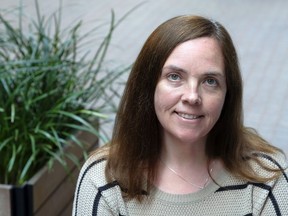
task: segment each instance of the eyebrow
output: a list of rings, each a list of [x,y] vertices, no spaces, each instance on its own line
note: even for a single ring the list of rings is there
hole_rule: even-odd
[[[204,75],[209,76],[222,77],[223,77],[224,79],[225,75],[219,72],[206,72],[208,73],[204,73]]]
[[[175,70],[173,71],[188,73],[185,69],[178,67],[174,65],[170,65],[163,67],[162,71],[163,70],[168,70],[166,69]],[[226,76],[223,73],[215,71],[209,71],[211,72],[207,72],[202,75],[206,76],[204,75],[209,76],[224,77]]]
[[[171,70],[179,72],[183,72],[187,73],[187,71],[182,68],[178,67],[174,65],[170,65],[163,67],[162,71],[163,70],[170,69]]]

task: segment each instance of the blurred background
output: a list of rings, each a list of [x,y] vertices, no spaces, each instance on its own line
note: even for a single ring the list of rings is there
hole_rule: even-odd
[[[126,65],[132,64],[149,34],[162,22],[177,15],[190,14],[201,15],[215,19],[224,25],[230,33],[237,49],[244,81],[244,110],[246,126],[253,127],[267,140],[288,152],[288,62],[287,58],[288,54],[288,1],[284,0],[273,1],[269,0],[204,0],[159,0],[155,1],[125,0],[62,0],[62,24],[63,28],[80,19],[84,21],[84,27],[90,29],[100,24],[108,25],[111,19],[111,10],[114,9],[116,21],[134,7],[138,6],[120,25],[114,33],[111,46],[108,51],[109,64]],[[60,0],[39,0],[40,8],[43,14],[55,11],[59,8]],[[22,2],[25,7],[25,16],[36,16],[34,0],[23,0]],[[18,7],[20,1],[1,0],[1,9]],[[113,124],[111,123],[107,128],[109,134]]]

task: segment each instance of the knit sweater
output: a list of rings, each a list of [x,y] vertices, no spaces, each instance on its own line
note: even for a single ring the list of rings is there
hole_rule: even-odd
[[[280,177],[264,184],[265,183],[248,182],[235,177],[228,172],[224,170],[215,178],[216,184],[212,181],[203,189],[194,193],[181,195],[169,194],[153,187],[149,195],[145,195],[144,200],[140,203],[136,200],[125,200],[122,196],[121,189],[116,181],[111,182],[107,182],[104,173],[106,162],[105,158],[95,158],[95,156],[88,159],[82,168],[78,179],[73,206],[73,216],[87,216],[91,215],[96,216],[107,216],[111,215],[124,216],[156,216],[161,215],[166,216],[205,215],[234,215],[284,215],[288,215],[288,170],[283,171]],[[260,159],[281,168],[287,167],[285,159],[278,157],[274,159],[267,155],[262,155]],[[260,169],[262,175],[270,175],[267,173],[255,165],[255,171],[259,173]]]

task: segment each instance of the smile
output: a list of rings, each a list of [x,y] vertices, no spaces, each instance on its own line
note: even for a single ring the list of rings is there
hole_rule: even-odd
[[[204,117],[203,115],[195,115],[184,113],[180,113],[176,112],[177,115],[185,119],[191,120],[198,119]]]

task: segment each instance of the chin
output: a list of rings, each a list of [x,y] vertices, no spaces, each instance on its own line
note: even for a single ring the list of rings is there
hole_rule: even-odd
[[[186,136],[184,135],[178,136],[179,141],[185,143],[195,143],[204,142],[206,141],[206,137],[200,136],[191,136],[191,134],[187,135]]]

